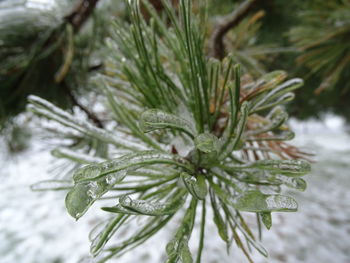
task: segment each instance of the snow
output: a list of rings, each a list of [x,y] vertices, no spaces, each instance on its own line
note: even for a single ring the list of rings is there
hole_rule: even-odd
[[[253,258],[256,263],[274,262],[296,263],[300,262],[313,263],[326,263],[330,262],[345,263],[350,262],[350,186],[350,138],[343,120],[338,117],[329,115],[322,121],[300,122],[292,119],[291,124],[297,134],[294,144],[315,152],[317,161],[313,166],[312,173],[305,178],[309,185],[305,192],[287,192],[295,197],[299,204],[299,211],[295,213],[274,213],[272,230],[264,231],[263,244],[271,256],[267,260],[254,251]],[[88,213],[77,222],[69,216],[64,208],[64,192],[31,192],[29,186],[38,181],[53,178],[53,174],[49,172],[56,161],[50,154],[50,149],[38,136],[33,141],[29,150],[11,159],[7,156],[1,156],[0,185],[0,263],[62,263],[93,262],[89,255],[89,246],[88,233],[107,214],[94,205]],[[179,214],[168,227],[136,250],[112,261],[120,263],[149,262],[163,262],[165,255],[165,245],[172,236],[181,219]],[[203,263],[247,262],[241,252],[233,246],[228,256],[226,252],[226,247],[217,234],[210,210],[208,208],[206,240],[203,256]],[[198,229],[197,228],[189,244],[195,253],[198,242]],[[247,214],[253,226],[256,220]]]

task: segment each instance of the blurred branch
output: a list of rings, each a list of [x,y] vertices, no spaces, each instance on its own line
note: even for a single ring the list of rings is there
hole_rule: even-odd
[[[72,5],[73,0],[62,6],[66,16],[63,16],[58,8],[50,10],[44,15],[56,18],[43,23],[39,17],[41,13],[39,11],[35,12],[30,9],[26,10],[25,0],[10,7],[11,3],[5,12],[1,12],[0,25],[0,53],[1,59],[6,58],[5,65],[1,67],[0,78],[0,127],[9,119],[25,109],[26,97],[30,94],[40,95],[48,99],[52,99],[63,107],[75,105],[85,112],[90,120],[101,128],[102,124],[95,115],[77,101],[71,94],[78,85],[70,83],[65,89],[63,83],[68,83],[67,76],[73,71],[72,66],[74,61],[82,62],[84,53],[78,52],[84,48],[75,44],[81,41],[76,37],[83,26],[91,17],[97,6],[99,0],[81,0],[73,2],[77,5]],[[97,65],[90,68],[75,69],[74,74],[90,70],[97,70],[103,65]],[[2,48],[3,38],[10,48]],[[50,13],[58,12],[57,16]],[[22,48],[26,52],[19,52]],[[4,21],[4,16],[9,22]]]
[[[141,12],[143,16],[143,17],[147,22],[151,18],[151,14],[149,13],[147,9],[143,3],[145,1],[149,2],[153,7],[156,11],[157,13],[161,13],[164,9],[164,6],[162,1],[158,0],[144,0],[142,1],[141,2]],[[177,9],[179,4],[179,0],[171,0],[171,5],[176,9]]]
[[[99,0],[82,0],[73,10],[69,15],[65,17],[66,22],[71,23],[74,33],[78,33],[82,26],[87,20],[93,12]],[[62,84],[66,91],[73,104],[80,108],[84,112],[85,112],[89,119],[93,121],[99,128],[103,128],[103,124],[95,114],[89,110],[84,106],[76,99],[68,85],[64,81]]]
[[[95,8],[97,3],[100,0],[82,0],[81,2],[77,4],[77,5],[69,15],[65,17],[66,21],[70,23],[73,27],[74,32],[78,32],[82,26],[90,16]]]
[[[219,59],[223,59],[225,55],[225,48],[224,39],[225,35],[229,32],[229,30],[238,25],[244,18],[255,6],[255,4],[260,0],[245,0],[241,5],[225,18],[224,18],[223,22],[219,23],[214,30],[211,40],[210,52],[212,57]]]

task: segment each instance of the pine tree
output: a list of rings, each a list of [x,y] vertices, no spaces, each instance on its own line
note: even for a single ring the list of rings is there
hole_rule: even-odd
[[[107,43],[104,74],[95,77],[94,82],[100,93],[99,97],[107,102],[103,128],[75,116],[36,96],[30,96],[28,109],[65,127],[57,130],[58,134],[71,139],[72,143],[68,148],[57,148],[53,153],[56,157],[70,160],[81,166],[64,180],[56,180],[41,182],[33,186],[33,190],[68,190],[65,201],[68,213],[75,219],[82,217],[94,203],[102,199],[110,200],[110,206],[101,207],[106,213],[107,222],[100,232],[92,231],[91,254],[97,257],[97,262],[104,262],[142,244],[168,224],[176,213],[182,213],[183,218],[172,238],[166,246],[167,262],[201,262],[201,255],[205,245],[206,209],[212,209],[219,235],[230,249],[233,239],[251,263],[248,247],[253,247],[266,257],[268,253],[257,240],[256,236],[249,227],[242,212],[256,213],[260,231],[262,223],[270,230],[272,212],[292,212],[297,210],[297,202],[291,197],[281,194],[282,185],[303,191],[307,185],[301,177],[311,169],[306,155],[285,142],[293,138],[294,134],[286,124],[288,117],[283,106],[294,98],[293,91],[301,87],[303,81],[299,79],[286,80],[287,74],[282,71],[272,71],[255,80],[248,71],[242,72],[233,55],[227,53],[222,60],[208,57],[207,18],[207,6],[200,1],[180,0],[177,8],[172,7],[169,1],[164,1],[161,12],[144,0],[149,19],[144,19],[140,11],[139,1],[128,1],[127,7],[130,23],[120,19],[115,20]],[[128,230],[133,234],[128,238],[104,250],[106,244],[117,232],[127,228],[129,222],[141,217],[145,220],[136,229]],[[200,236],[197,255],[195,260],[188,246],[194,227],[197,211],[200,211]]]

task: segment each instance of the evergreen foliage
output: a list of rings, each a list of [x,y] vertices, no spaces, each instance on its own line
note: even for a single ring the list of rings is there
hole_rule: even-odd
[[[236,32],[243,27],[244,21],[232,29],[228,34],[229,41],[226,41],[227,50],[237,56],[243,68],[248,67],[251,74],[263,74],[272,69],[279,68],[287,71],[293,76],[301,77],[306,80],[304,87],[297,92],[297,98],[289,107],[291,114],[299,118],[319,117],[326,112],[333,112],[349,119],[350,113],[349,102],[349,95],[347,81],[349,73],[348,48],[347,44],[349,32],[348,20],[349,14],[349,1],[345,0],[329,1],[313,0],[307,1],[297,0],[293,1],[275,0],[268,0],[264,1],[256,1],[251,13],[258,12],[266,14],[254,22],[238,36]],[[232,9],[233,1],[223,1],[219,3],[216,2],[212,12],[217,12],[221,15]],[[238,46],[241,41],[245,39],[242,46]],[[254,14],[251,19],[254,21]],[[248,16],[245,21],[249,20]]]
[[[97,256],[97,262],[104,262],[112,257],[119,256],[146,241],[171,221],[176,213],[181,213],[183,218],[172,238],[166,246],[167,262],[200,262],[205,240],[206,209],[211,207],[219,235],[229,248],[234,240],[251,262],[248,247],[253,247],[266,257],[267,253],[247,224],[243,212],[255,213],[260,227],[262,222],[268,229],[272,226],[271,212],[292,212],[297,210],[297,202],[291,197],[281,194],[282,185],[303,191],[307,185],[301,177],[311,169],[309,163],[303,160],[306,155],[284,142],[293,138],[294,134],[285,123],[288,117],[282,106],[294,98],[293,91],[302,86],[302,79],[286,80],[287,76],[283,71],[271,72],[254,81],[247,71],[243,77],[234,56],[229,55],[222,61],[207,57],[205,50],[207,9],[201,2],[193,12],[191,1],[181,0],[177,11],[167,1],[163,2],[164,12],[159,13],[147,2],[143,2],[151,17],[149,23],[144,20],[139,10],[138,1],[129,1],[127,5],[130,23],[119,19],[114,22],[111,36],[107,42],[105,74],[95,79],[96,84],[107,103],[105,114],[111,119],[104,124],[114,129],[100,128],[55,106],[49,102],[36,96],[30,96],[28,110],[52,120],[75,132],[59,131],[63,135],[78,138],[90,145],[91,139],[105,151],[91,151],[91,147],[58,148],[52,153],[57,157],[71,160],[83,166],[75,170],[68,180],[57,180],[41,182],[33,186],[33,190],[68,190],[65,201],[68,213],[76,219],[82,217],[94,203],[102,199],[110,200],[110,205],[102,207],[108,220],[90,233],[92,255]],[[132,231],[129,238],[107,248],[106,243],[118,232],[128,228],[129,222],[141,217],[145,220]],[[201,214],[200,236],[197,255],[194,259],[188,245],[194,227],[197,211]]]
[[[128,17],[121,2],[106,0],[100,1],[98,8],[92,13],[89,22],[80,30],[71,29],[72,21],[68,20],[75,13],[74,6],[98,2],[94,0],[76,0],[54,1],[49,5],[40,5],[34,0],[3,0],[0,4],[0,56],[2,63],[0,70],[0,128],[2,128],[24,109],[27,94],[35,94],[54,102],[64,108],[81,107],[92,120],[99,122],[91,111],[77,99],[85,90],[91,87],[87,81],[90,74],[104,67],[100,60],[101,41],[108,35],[111,17],[115,15],[122,17],[127,21]],[[257,0],[242,21],[230,29],[225,40],[227,52],[232,54],[243,69],[249,71],[251,76],[257,78],[269,71],[279,67],[294,76],[299,76],[307,80],[294,103],[290,113],[302,118],[317,116],[326,111],[333,111],[346,117],[350,116],[347,81],[349,69],[348,56],[348,18],[349,2],[344,0],[328,2],[316,0],[306,1],[297,0],[293,1],[275,0],[258,1]],[[209,20],[207,33],[211,34],[219,16],[223,16],[236,9],[242,1],[221,0],[223,1],[208,1]],[[158,12],[162,10],[160,2],[149,0],[156,8]],[[319,50],[323,50],[323,56],[319,55]],[[195,10],[199,6],[195,2]]]
[[[300,14],[302,23],[292,28],[289,33],[290,39],[296,47],[300,49],[301,53],[296,60],[299,67],[303,66],[306,70],[309,84],[306,87],[303,91],[306,95],[301,97],[298,103],[299,107],[305,105],[304,109],[309,116],[311,112],[329,109],[348,118],[350,117],[349,101],[350,95],[350,85],[348,80],[350,76],[350,47],[348,43],[350,42],[350,1],[343,0],[331,1],[323,1],[315,0],[309,3],[309,7]]]
[[[282,50],[278,46],[278,45],[272,42],[268,43],[262,43],[259,41],[259,37],[262,25],[262,20],[265,16],[265,12],[262,9],[248,16],[240,23],[228,33],[225,41],[227,49],[234,57],[236,62],[241,65],[243,70],[249,73],[252,77],[257,78],[267,73],[268,70],[266,65],[273,62],[277,54],[279,54]]]
[[[62,107],[69,108],[77,105],[83,107],[76,98],[82,89],[87,90],[88,86],[87,78],[92,71],[101,67],[97,50],[106,34],[105,19],[101,14],[94,16],[87,25],[82,28],[84,21],[79,23],[70,21],[68,15],[72,10],[77,1],[66,0],[62,1],[55,1],[45,4],[31,0],[23,0],[13,1],[5,0],[0,3],[0,58],[2,62],[0,70],[0,130],[10,122],[12,118],[25,109],[26,99],[29,94],[36,94],[56,103]],[[106,9],[100,8],[100,12],[107,14]]]

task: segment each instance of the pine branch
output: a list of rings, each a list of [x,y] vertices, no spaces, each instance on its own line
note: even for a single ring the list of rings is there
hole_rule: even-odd
[[[259,0],[245,0],[241,5],[223,20],[223,22],[219,23],[214,30],[211,41],[211,56],[220,60],[224,58],[225,54],[225,49],[224,38],[228,31],[238,25],[245,17],[255,6]]]
[[[196,263],[200,263],[204,242],[206,199],[210,198],[215,223],[220,237],[230,246],[232,236],[250,261],[248,252],[252,246],[266,258],[267,252],[257,240],[240,212],[258,213],[267,229],[271,228],[271,212],[292,212],[297,210],[297,203],[292,197],[281,195],[279,187],[283,185],[302,191],[306,189],[306,182],[300,177],[310,171],[310,166],[305,160],[290,160],[286,152],[296,153],[280,143],[294,136],[286,123],[288,116],[281,105],[294,98],[293,91],[302,85],[302,80],[296,78],[285,82],[286,74],[280,70],[266,74],[255,82],[241,84],[240,68],[231,56],[222,61],[206,58],[201,17],[192,14],[192,0],[181,0],[178,11],[173,9],[169,1],[163,1],[166,18],[147,2],[143,2],[152,18],[151,23],[146,23],[140,10],[139,1],[128,1],[127,7],[130,24],[119,20],[114,25],[106,54],[119,54],[110,57],[106,72],[102,77],[100,86],[108,102],[112,120],[108,122],[116,128],[112,131],[98,128],[36,96],[30,96],[28,110],[87,136],[105,142],[104,163],[93,162],[74,171],[65,202],[68,213],[76,219],[81,218],[98,199],[120,199],[115,206],[102,207],[103,211],[117,214],[98,233],[93,229],[91,251],[93,256],[101,255],[98,262],[104,262],[142,244],[163,228],[178,211],[187,210],[173,237],[166,246],[167,262],[194,262],[189,245],[199,203],[202,202],[201,232]],[[117,232],[130,227],[126,224],[140,216],[148,216],[145,222],[136,226],[129,238],[107,248],[107,244]],[[78,150],[73,151],[55,151],[56,157],[82,162],[91,161]],[[241,7],[236,12],[235,18],[220,28],[221,42],[228,30],[237,23],[251,7]],[[261,184],[269,188],[271,195],[259,191]],[[57,189],[57,180],[50,182],[46,181],[44,186],[52,183],[52,189]],[[66,182],[60,181],[58,187],[67,188]],[[111,196],[111,191],[120,191],[117,196]],[[220,129],[220,133],[215,133],[216,124]],[[74,102],[81,106],[72,95]]]

